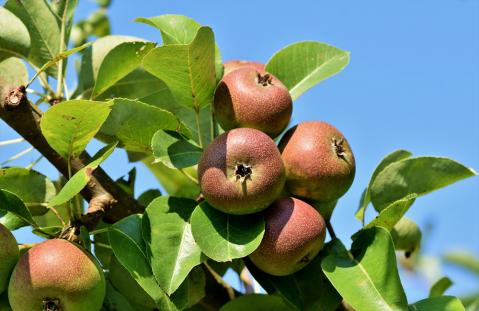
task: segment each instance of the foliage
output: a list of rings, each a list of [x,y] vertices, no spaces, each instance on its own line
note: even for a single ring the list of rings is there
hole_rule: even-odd
[[[202,310],[200,300],[216,294],[208,292],[207,273],[223,284],[218,266],[210,261],[223,262],[228,268],[243,260],[255,279],[265,289],[266,294],[241,295],[222,306],[220,310],[336,310],[343,300],[358,311],[385,310],[465,310],[459,299],[442,295],[452,283],[447,277],[434,284],[429,298],[416,302],[407,301],[398,273],[394,243],[390,233],[418,197],[477,174],[473,170],[451,159],[425,156],[413,157],[409,151],[398,150],[386,156],[374,171],[360,201],[356,217],[363,222],[363,228],[352,236],[353,244],[349,249],[345,242],[333,237],[314,260],[302,270],[286,277],[271,276],[255,268],[247,258],[259,245],[266,229],[261,214],[242,216],[227,215],[196,199],[200,193],[195,169],[204,149],[221,131],[215,121],[211,108],[215,89],[223,74],[222,60],[212,29],[184,16],[165,15],[135,20],[160,30],[162,45],[137,38],[110,35],[107,13],[108,1],[98,1],[98,11],[73,26],[72,20],[76,1],[10,0],[0,10],[0,94],[2,99],[15,86],[28,84],[27,64],[38,73],[33,77],[40,80],[39,102],[50,103],[41,120],[40,129],[48,145],[70,164],[83,159],[85,148],[94,137],[108,144],[66,181],[53,182],[32,168],[5,167],[0,169],[0,223],[12,230],[30,226],[34,233],[48,238],[56,237],[69,225],[82,220],[75,212],[83,208],[76,200],[102,162],[117,148],[127,151],[131,162],[144,161],[170,196],[152,190],[138,198],[146,207],[144,214],[133,214],[114,223],[103,222],[82,235],[86,246],[93,237],[95,254],[107,272],[113,255],[160,310]],[[265,67],[288,87],[293,100],[318,83],[339,73],[349,62],[349,52],[321,42],[306,41],[291,44],[273,55]],[[109,282],[103,310],[136,310],[135,304]],[[65,64],[75,51],[81,55],[76,89],[70,95],[63,91]],[[477,274],[479,266],[476,260],[462,254],[449,254],[447,260],[464,266]],[[371,202],[378,216],[368,224],[364,223],[365,210]],[[116,182],[133,197],[134,179],[129,183]],[[47,82],[60,78],[56,93]],[[90,44],[83,45],[93,36],[98,38]]]

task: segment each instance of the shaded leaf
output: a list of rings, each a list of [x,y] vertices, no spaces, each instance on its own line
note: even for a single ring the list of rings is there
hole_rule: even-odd
[[[27,58],[30,50],[30,36],[28,30],[21,20],[11,12],[3,7],[0,7],[0,61],[11,56],[15,56],[21,58]]]
[[[199,186],[186,177],[182,174],[176,169],[171,169],[160,163],[153,164],[154,161],[152,157],[149,157],[141,161],[145,164],[145,165],[153,174],[161,184],[166,191],[169,195],[174,196],[190,198],[195,199],[199,195],[200,191]],[[196,169],[193,167],[183,169],[189,174],[195,177],[196,173]]]
[[[200,301],[205,295],[205,286],[206,280],[204,272],[200,266],[197,266],[190,272],[185,280],[175,292],[171,295],[171,299],[178,309],[182,310],[190,307],[194,305]]]
[[[0,209],[1,209],[10,213],[21,219],[24,222],[34,227],[38,227],[31,214],[21,199],[13,193],[7,190],[0,189]]]
[[[101,137],[107,137],[110,139],[119,140],[122,147],[130,151],[146,153],[151,153],[151,140],[154,134],[160,129],[176,131],[188,137],[190,134],[184,125],[170,112],[138,101],[125,99],[115,99],[110,102],[114,105],[108,118],[100,130]]]
[[[207,27],[201,27],[198,31],[194,40],[189,45],[168,45],[160,47],[154,49],[144,58],[143,63],[145,69],[163,81],[169,88],[177,103],[189,107],[191,107],[198,111],[202,107],[211,104],[216,84],[214,58],[215,54],[214,45],[214,36],[212,30]]]
[[[374,171],[368,185],[364,191],[361,197],[360,203],[358,209],[355,214],[356,218],[364,223],[364,218],[366,209],[369,204],[371,200],[370,195],[370,188],[376,177],[384,168],[391,164],[400,160],[408,158],[412,156],[411,152],[404,150],[396,150],[385,157],[379,164]]]
[[[153,154],[155,158],[155,162],[160,162],[170,168],[186,168],[197,164],[202,155],[203,151],[200,147],[197,146],[195,142],[188,140],[179,134],[175,132],[161,130],[156,132],[152,139],[152,146]]]
[[[392,310],[403,310],[407,308],[407,300],[399,278],[396,262],[396,257],[391,237],[386,229],[379,227],[375,227],[362,232],[353,243],[350,254],[338,239],[334,241],[332,253],[325,258],[322,263],[322,269],[335,288],[346,301],[357,311]]]
[[[283,301],[280,297],[268,295],[254,294],[246,295],[233,300],[224,305],[219,311],[241,311],[245,310],[254,311],[273,310],[278,311],[287,311],[291,310]]]
[[[21,199],[30,211],[32,215],[36,216],[45,214],[48,210],[46,204],[57,193],[54,184],[44,175],[38,172],[24,168],[18,167],[12,167],[10,168],[0,169],[0,189],[4,189],[13,193]]]
[[[370,187],[371,195],[371,200],[376,210],[380,211],[393,202],[410,194],[415,193],[419,196],[423,195],[469,177],[475,176],[476,172],[451,159],[434,157],[418,157],[416,158],[409,158],[390,164],[379,173]]]
[[[269,294],[276,294],[282,297],[287,305],[296,310],[315,311],[330,311],[335,310],[341,302],[342,298],[328,280],[321,268],[321,263],[325,256],[329,254],[330,243],[326,244],[323,249],[314,260],[304,268],[294,274],[287,276],[273,276],[263,272],[257,268],[247,259],[246,262],[249,270],[253,276]]]
[[[460,300],[455,297],[449,296],[443,296],[437,297],[429,298],[419,301],[409,306],[408,309],[410,311],[463,311],[465,310]]]
[[[340,72],[349,62],[349,53],[327,44],[314,41],[305,41],[292,44],[282,49],[272,56],[266,66],[266,70],[276,76],[289,90],[294,101],[304,92],[318,83]]]
[[[94,170],[105,160],[109,157],[116,147],[118,143],[113,143],[104,147],[96,153],[91,162],[75,174],[65,185],[60,191],[57,195],[48,202],[49,206],[56,206],[64,203],[70,200],[82,190],[87,184],[91,178]]]
[[[231,215],[220,212],[208,205],[205,201],[196,207],[191,217],[191,227],[194,238],[204,253],[213,260],[222,262],[244,257],[252,253],[259,245],[264,234],[265,226],[264,220],[261,214],[255,214],[243,216]]]
[[[109,115],[111,108],[111,104],[107,103],[82,100],[71,100],[55,105],[46,111],[42,117],[40,125],[42,132],[50,146],[62,156],[67,159],[77,157],[81,154],[88,144],[98,131]]]
[[[197,204],[195,200],[170,197],[159,197],[152,202],[147,208],[143,220],[143,236],[146,242],[153,272],[160,286],[170,295],[175,292],[185,279],[192,269],[206,259],[202,255],[201,250],[193,238],[189,221],[192,212]]]
[[[160,310],[178,310],[157,284],[150,267],[145,251],[145,246],[141,236],[141,215],[131,215],[121,220],[113,225],[109,229],[109,238],[113,252],[115,256],[121,264],[124,267],[129,271],[131,275],[137,282],[153,299]]]

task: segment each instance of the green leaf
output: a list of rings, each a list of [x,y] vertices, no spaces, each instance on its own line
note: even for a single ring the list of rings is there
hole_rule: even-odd
[[[252,253],[259,245],[264,234],[265,226],[264,220],[261,214],[255,214],[244,216],[229,215],[218,211],[205,202],[196,207],[191,217],[191,228],[195,240],[206,255],[213,260],[222,262],[244,257]]]
[[[197,33],[201,26],[198,22],[186,16],[169,14],[159,16],[147,18],[142,18],[142,17],[135,19],[135,22],[143,23],[154,27],[160,30],[162,37],[164,45],[179,44],[190,44],[194,39]]]
[[[91,45],[91,42],[89,42],[77,47],[62,52],[56,55],[51,59],[48,61],[39,69],[31,80],[33,81],[35,79],[42,73],[46,71],[47,71],[47,69],[51,67],[61,60],[68,58],[69,56],[85,49]]]
[[[117,46],[125,42],[144,41],[141,39],[128,36],[121,36],[111,35],[95,40],[91,47],[84,51],[79,72],[78,86],[73,95],[74,98],[80,97],[81,98],[89,98],[93,90],[99,71],[101,64],[108,53]]]
[[[443,258],[444,261],[461,267],[466,269],[474,273],[479,276],[479,259],[478,259],[471,253],[467,251],[453,251],[455,252],[450,252],[444,255]]]
[[[242,310],[255,311],[271,310],[280,311],[287,311],[291,310],[283,301],[280,297],[268,295],[254,294],[249,294],[230,301],[221,308],[220,311],[244,311]]]
[[[48,203],[49,206],[56,206],[65,203],[71,199],[81,191],[88,183],[95,169],[97,169],[100,164],[109,157],[116,147],[118,143],[114,143],[106,146],[97,152],[90,163],[76,173],[65,185],[55,197],[51,199]]]
[[[246,260],[248,269],[254,277],[269,294],[276,294],[282,297],[287,304],[292,308],[296,310],[313,311],[328,311],[335,310],[341,302],[342,298],[328,280],[321,268],[321,263],[325,256],[329,254],[328,248],[331,242],[326,244],[322,251],[306,267],[291,275],[279,277],[270,275],[261,271],[257,268],[248,260]]]
[[[19,59],[14,57],[10,57],[0,62],[0,94],[1,98],[5,98],[12,89],[21,85],[26,85],[28,82],[28,72],[26,67],[24,63]]]
[[[10,212],[5,211],[0,208],[0,224],[4,225],[5,227],[11,231],[17,230],[18,229],[29,225],[29,224],[14,214]]]
[[[214,35],[211,29],[207,27],[201,27],[198,31],[196,37],[190,44],[184,45],[168,45],[160,47],[154,49],[144,58],[143,63],[145,69],[166,83],[177,102],[182,105],[193,108],[198,111],[202,107],[209,105],[212,101],[216,85],[215,70],[215,62]]]
[[[32,215],[23,202],[20,198],[13,193],[7,190],[0,189],[0,209],[11,213],[25,222],[29,224],[34,227],[38,227],[32,216]]]
[[[370,188],[376,177],[384,168],[393,163],[410,157],[413,155],[409,151],[403,150],[396,150],[385,157],[375,169],[369,182],[368,187],[364,191],[362,195],[358,209],[355,215],[357,219],[364,223],[364,218],[366,209],[369,204],[371,200],[370,195]]]
[[[4,189],[13,193],[21,199],[28,208],[32,215],[36,216],[45,214],[48,210],[46,204],[57,193],[54,184],[44,175],[38,172],[24,168],[18,167],[8,168],[0,169],[0,189]]]
[[[378,226],[385,228],[390,231],[391,231],[396,224],[404,215],[408,210],[415,200],[417,196],[416,194],[410,194],[404,198],[397,200],[381,211],[379,215],[373,220],[352,236],[352,240],[356,239],[359,234],[365,230]]]
[[[446,186],[463,179],[477,175],[475,171],[466,167],[459,163],[447,158],[429,157],[419,157],[415,158],[409,158],[390,164],[379,173],[372,184],[370,189],[371,193],[371,200],[376,210],[380,211],[396,200],[405,197],[410,194],[415,193],[419,196],[423,195]]]
[[[194,39],[198,31],[202,27],[199,23],[187,16],[170,14],[169,14],[147,18],[138,18],[134,21],[147,24],[160,30],[164,45],[177,44],[190,44]],[[218,82],[223,74],[223,67],[221,54],[218,45],[215,43],[215,58],[216,78]]]
[[[293,100],[295,100],[304,92],[318,83],[340,72],[349,62],[349,53],[327,44],[313,41],[305,41],[292,44],[282,49],[272,56],[266,66],[266,70],[276,76],[289,90]]]
[[[104,302],[104,306],[108,308],[105,310],[126,311],[134,311],[138,310],[133,307],[131,302],[126,299],[122,294],[117,291],[111,283],[110,281],[107,281],[106,286],[106,294]]]
[[[78,157],[83,151],[92,138],[93,138],[107,118],[111,109],[111,104],[107,103],[82,100],[71,100],[55,105],[46,111],[42,117],[40,125],[42,132],[50,146],[63,157],[68,159]]]
[[[433,284],[430,290],[429,295],[430,298],[435,297],[443,296],[446,290],[452,286],[453,282],[447,277],[442,277]]]
[[[141,215],[131,215],[121,220],[113,225],[109,228],[109,238],[113,252],[115,256],[121,264],[124,267],[129,271],[131,275],[137,282],[153,299],[160,310],[178,310],[157,284],[150,267],[145,251],[145,246],[141,236]]]
[[[28,30],[31,42],[30,48],[29,59],[35,66],[40,67],[55,57],[59,53],[59,49],[61,37],[60,32],[60,27],[57,18],[46,0],[24,0],[20,1],[14,0],[8,0],[5,5],[5,8],[13,13],[21,20]],[[47,72],[50,76],[55,76],[57,71],[56,66],[51,66]]]
[[[185,279],[192,269],[206,259],[202,254],[200,248],[193,238],[189,221],[192,212],[197,204],[195,200],[170,197],[159,197],[152,202],[147,208],[143,220],[143,236],[146,242],[153,273],[161,287],[170,295],[175,292]]]
[[[135,42],[126,42],[122,43],[110,50],[103,60],[100,66],[91,97],[94,99],[111,87],[138,67],[141,63],[143,58],[151,49],[155,47],[155,43],[151,43],[134,41]]]
[[[170,168],[186,168],[197,164],[202,155],[203,151],[200,147],[198,147],[194,141],[185,139],[183,136],[175,132],[161,130],[156,132],[152,140],[152,148],[156,163],[160,162]]]
[[[150,154],[151,152],[151,141],[154,134],[160,129],[176,131],[188,137],[191,135],[186,127],[171,113],[167,111],[138,101],[125,99],[115,99],[111,101],[113,105],[112,111],[100,131],[101,137],[109,137],[119,141],[126,150]]]
[[[434,297],[421,300],[409,306],[408,309],[410,311],[465,311],[464,307],[459,299],[455,297],[449,296],[442,296],[440,297]]]
[[[32,230],[32,233],[37,235],[38,236],[43,237],[47,239],[51,239],[53,237],[58,237],[59,235],[62,231],[63,227],[61,226],[52,226],[48,227],[42,227],[35,229]]]
[[[148,168],[161,184],[168,194],[172,196],[183,197],[195,199],[199,195],[200,191],[199,186],[186,177],[178,170],[169,168],[164,165],[160,163],[153,164],[153,157],[149,157],[142,160],[143,164]],[[196,170],[193,166],[189,168],[184,168],[185,172],[193,176],[197,174]]]
[[[179,310],[183,310],[192,306],[198,303],[205,295],[205,289],[206,281],[205,274],[200,266],[197,266],[189,273],[186,279],[176,291],[171,295],[171,299],[176,306]]]
[[[30,36],[28,30],[21,20],[11,12],[3,7],[0,7],[0,61],[11,56],[15,56],[21,58],[27,58],[30,50]]]
[[[346,250],[339,240],[334,241],[333,254],[327,256],[322,263],[323,271],[341,296],[357,311],[392,310],[405,310],[407,306],[407,300],[399,278],[397,268],[395,251],[391,237],[386,229],[379,227],[374,227],[361,233],[353,243],[351,253]]]

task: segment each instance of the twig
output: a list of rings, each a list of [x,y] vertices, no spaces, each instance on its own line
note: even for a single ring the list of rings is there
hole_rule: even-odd
[[[3,146],[14,144],[20,143],[26,141],[22,138],[19,138],[15,139],[8,140],[2,141],[0,141],[0,147]]]
[[[8,163],[15,160],[28,153],[32,151],[33,149],[33,147],[30,147],[18,153],[6,160],[1,163],[0,162],[0,166],[3,166]]]
[[[82,217],[83,224],[91,231],[102,218],[107,222],[114,222],[122,218],[132,214],[141,212],[145,209],[114,182],[101,168],[97,168],[94,172],[88,185],[82,190],[81,194],[90,204],[87,214]],[[66,177],[68,176],[68,162],[54,150],[50,146],[42,134],[40,127],[40,121],[42,112],[34,106],[26,98],[24,86],[22,98],[22,87],[16,88],[19,93],[12,93],[16,96],[7,96],[7,100],[0,105],[0,116],[6,123],[20,134],[27,141],[35,148]],[[85,152],[78,158],[72,159],[71,163],[72,175],[83,168],[85,164],[91,162],[91,157]],[[11,97],[20,101],[13,105],[9,100]]]
[[[68,8],[69,1],[66,1],[61,20],[60,42],[60,44],[58,54],[62,53],[65,47],[65,37],[66,19]],[[57,83],[57,87],[56,94],[58,98],[62,98],[63,93],[62,89],[63,83],[63,73],[64,75],[63,65],[64,61],[62,57],[58,63]]]
[[[57,218],[58,219],[59,219],[62,224],[63,227],[67,226],[66,225],[65,221],[64,220],[56,208],[52,207],[49,207],[50,211],[51,209],[53,213],[54,213]]]
[[[327,219],[325,220],[327,229],[330,235],[332,240],[337,239],[337,237],[331,224],[329,219]]]

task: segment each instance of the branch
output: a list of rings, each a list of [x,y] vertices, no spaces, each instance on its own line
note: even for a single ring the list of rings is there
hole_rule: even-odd
[[[68,163],[66,159],[62,157],[50,146],[41,132],[40,123],[42,112],[35,106],[30,103],[27,99],[24,86],[20,86],[12,90],[6,97],[4,101],[0,106],[0,117],[34,147],[64,176],[68,179]],[[81,192],[83,198],[89,202],[89,206],[87,214],[82,217],[82,222],[88,229],[92,230],[102,218],[107,222],[115,222],[120,219],[134,213],[142,212],[144,208],[124,191],[107,175],[105,171],[98,167],[94,172],[88,184]],[[71,161],[71,168],[73,174],[82,169],[85,165],[91,161],[91,157],[84,151],[80,157]]]

